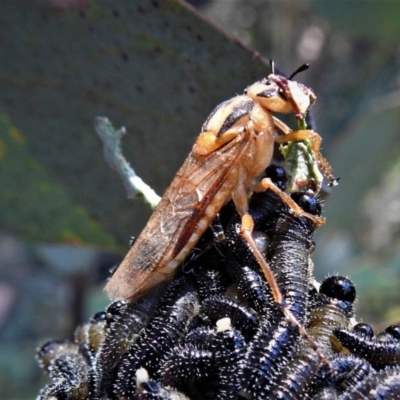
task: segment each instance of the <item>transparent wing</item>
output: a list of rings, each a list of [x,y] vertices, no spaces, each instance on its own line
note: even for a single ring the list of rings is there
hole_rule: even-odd
[[[218,150],[206,156],[198,157],[191,152],[169,186],[146,226],[117,270],[108,283],[105,289],[113,300],[137,297],[172,273],[174,269],[196,243],[191,235],[196,234],[198,239],[205,230],[208,224],[199,223],[205,216],[206,208],[208,213],[208,223],[216,215],[224,203],[228,200],[231,190],[237,183],[234,167],[239,163],[248,146],[248,138],[238,134],[236,138]],[[222,191],[228,195],[217,195]],[[191,237],[191,243],[187,243]]]

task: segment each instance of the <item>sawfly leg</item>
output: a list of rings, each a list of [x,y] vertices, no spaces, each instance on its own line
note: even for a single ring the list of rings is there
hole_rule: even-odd
[[[274,301],[283,313],[288,323],[292,324],[298,331],[303,338],[307,341],[309,345],[316,353],[322,364],[328,364],[327,360],[318,347],[314,340],[310,336],[302,325],[288,308],[277,281],[268,263],[261,253],[254,241],[252,234],[254,226],[253,220],[250,214],[246,213],[242,217],[241,229],[240,236],[246,241],[258,263],[262,271],[264,276],[267,281],[272,293]],[[282,198],[280,194],[284,194],[270,180],[271,184],[267,187]],[[299,215],[310,216],[306,213],[288,196],[295,205],[295,207],[300,209]],[[316,217],[318,222],[319,218],[320,217]],[[269,178],[266,178],[268,183]],[[284,197],[286,198],[286,193]]]
[[[269,189],[279,196],[284,203],[288,206],[295,216],[304,216],[311,220],[315,224],[316,228],[322,226],[325,222],[325,218],[306,212],[292,199],[292,197],[285,192],[281,191],[269,178],[263,178],[256,187],[256,191],[264,191]]]

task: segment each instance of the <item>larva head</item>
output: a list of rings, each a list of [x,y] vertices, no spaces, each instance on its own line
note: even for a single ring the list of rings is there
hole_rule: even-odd
[[[274,72],[264,79],[255,83],[247,88],[244,93],[265,108],[273,112],[278,112],[283,113],[294,112],[297,118],[300,120],[304,119],[308,110],[316,102],[316,97],[313,91],[304,85],[290,79],[295,75],[309,67],[306,63],[288,78],[274,73]]]

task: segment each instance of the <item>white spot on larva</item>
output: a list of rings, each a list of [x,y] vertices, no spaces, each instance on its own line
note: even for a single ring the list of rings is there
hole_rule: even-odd
[[[149,376],[147,371],[145,368],[141,367],[136,372],[136,383],[138,388],[139,388],[141,384],[146,382],[149,380]]]
[[[222,318],[216,322],[217,332],[223,332],[227,330],[231,329],[231,320],[229,317],[225,317],[223,318]]]

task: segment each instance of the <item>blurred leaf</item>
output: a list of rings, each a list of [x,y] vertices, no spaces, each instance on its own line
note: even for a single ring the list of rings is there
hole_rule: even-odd
[[[75,243],[83,243],[112,246],[114,242],[112,236],[103,230],[101,226],[92,220],[85,209],[74,203],[65,188],[32,157],[28,152],[25,135],[15,128],[4,114],[0,114],[0,212],[1,228],[11,230],[15,233],[29,240],[55,241]]]
[[[2,388],[1,397],[6,400],[18,398],[21,399],[21,397],[16,397],[15,394],[20,392],[22,388],[31,394],[31,398],[38,393],[38,376],[39,374],[36,360],[35,359],[35,350],[37,346],[36,341],[28,340],[22,343],[14,344],[9,343],[0,344],[0,350],[1,354],[0,359],[0,368],[2,372],[0,376],[0,388]],[[42,376],[40,376],[43,385],[46,383]],[[18,375],[18,379],[14,378]]]
[[[359,234],[360,224],[356,224],[363,212],[362,200],[372,187],[371,182],[376,184],[380,176],[384,174],[396,159],[400,149],[398,127],[400,123],[400,115],[398,107],[393,107],[380,112],[378,118],[376,113],[370,109],[362,115],[344,132],[340,146],[330,150],[330,161],[337,166],[335,173],[343,177],[333,196],[327,202],[326,215],[329,220],[330,228],[334,229],[346,227],[353,230],[354,235]]]
[[[357,0],[348,1],[346,0],[313,0],[312,2],[316,12],[328,20],[333,25],[354,36],[372,39],[381,38],[379,39],[397,41],[400,34],[400,25],[398,19],[400,12],[400,3],[396,0],[371,1]]]
[[[178,1],[108,0],[81,2],[82,7],[61,10],[59,6],[62,2],[39,0],[4,0],[0,17],[0,105],[26,140],[26,152],[65,189],[64,195],[72,199],[64,202],[63,213],[53,212],[52,224],[59,226],[58,218],[68,219],[73,213],[70,208],[73,204],[81,206],[82,215],[88,215],[100,224],[105,231],[112,232],[120,243],[126,243],[130,235],[138,233],[151,212],[140,200],[132,204],[127,200],[122,183],[104,161],[100,143],[94,132],[93,119],[100,114],[109,117],[116,127],[126,125],[128,134],[122,148],[138,174],[161,194],[186,156],[206,117],[219,102],[243,90],[245,86],[268,72],[268,67],[258,59],[251,60],[252,53],[213,28]],[[19,206],[9,204],[4,212],[9,214],[7,228],[19,234],[25,233],[16,214],[21,213]],[[36,222],[36,236],[26,235],[29,239],[59,241],[60,237],[45,232],[50,222],[43,221],[40,231]],[[24,217],[27,223],[44,208],[37,196],[32,199]],[[28,167],[25,171],[28,181],[36,179]],[[16,184],[14,196],[19,196],[20,185]],[[5,169],[11,168],[11,164],[3,163]]]
[[[393,316],[392,307],[395,308],[400,300],[398,292],[398,274],[386,270],[381,266],[373,262],[371,258],[365,257],[360,258],[355,258],[352,262],[348,264],[349,272],[356,287],[358,301],[356,305],[358,320],[360,320],[360,315],[369,323],[375,323],[386,319]],[[373,286],[370,285],[373,281]]]

